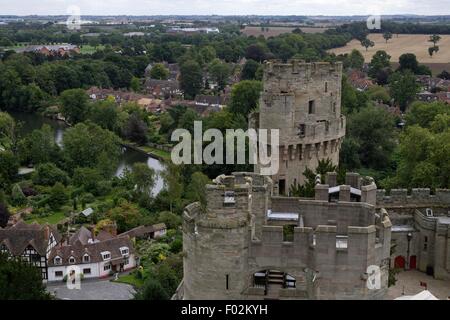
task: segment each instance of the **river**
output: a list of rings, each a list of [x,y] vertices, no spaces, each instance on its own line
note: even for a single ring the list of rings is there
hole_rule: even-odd
[[[40,129],[44,124],[48,124],[54,131],[56,143],[60,146],[62,146],[64,132],[67,128],[67,125],[60,121],[49,119],[37,114],[19,113],[9,112],[16,122],[22,122],[21,133],[23,135],[29,134],[36,129]],[[120,158],[118,166],[115,175],[119,177],[122,175],[125,169],[131,169],[135,163],[147,163],[147,165],[155,170],[155,172],[160,173],[164,168],[163,164],[158,160],[151,157],[141,152],[128,148],[123,148],[123,152]],[[158,175],[155,185],[152,191],[154,195],[158,194],[163,188],[164,182],[160,175]]]

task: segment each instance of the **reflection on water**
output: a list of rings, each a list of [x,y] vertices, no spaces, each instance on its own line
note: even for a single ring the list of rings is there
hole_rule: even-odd
[[[22,122],[21,130],[20,130],[22,137],[36,129],[40,129],[45,124],[47,124],[54,129],[56,143],[60,146],[62,146],[63,136],[64,132],[67,127],[66,124],[60,121],[49,119],[37,114],[33,114],[10,112],[11,116],[18,122]],[[115,175],[117,176],[121,176],[126,168],[130,170],[135,163],[147,163],[149,167],[154,169],[156,173],[160,173],[164,167],[162,163],[158,160],[150,157],[140,152],[127,148],[123,148],[123,152],[118,165]],[[152,192],[155,196],[157,194],[162,190],[164,182],[159,174]]]
[[[152,191],[154,195],[158,194],[163,188],[164,182],[159,174],[164,168],[164,167],[159,160],[149,157],[142,153],[128,148],[123,148],[124,150],[117,169],[115,175],[119,177],[124,173],[125,169],[131,170],[132,166],[136,163],[147,163],[150,168],[153,168],[158,175],[156,181],[155,185]]]

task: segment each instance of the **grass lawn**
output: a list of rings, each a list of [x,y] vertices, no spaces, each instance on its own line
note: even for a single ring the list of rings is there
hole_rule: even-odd
[[[168,152],[147,146],[140,146],[142,147],[138,147],[148,153],[151,153],[155,155],[160,157],[165,160],[170,160],[171,158],[171,154]]]
[[[96,51],[103,50],[104,48],[103,44],[96,47],[89,45],[83,45],[80,49],[81,54],[92,54],[96,52]]]
[[[130,274],[128,275],[121,276],[117,279],[119,280],[114,280],[113,282],[123,283],[131,285],[136,288],[139,288],[143,286],[143,280],[141,279],[137,279],[134,275]]]
[[[31,215],[29,215],[31,216],[24,221],[31,224],[36,221],[37,223],[42,224],[48,223],[51,224],[56,224],[67,217],[61,212],[57,212],[47,217],[39,217]]]

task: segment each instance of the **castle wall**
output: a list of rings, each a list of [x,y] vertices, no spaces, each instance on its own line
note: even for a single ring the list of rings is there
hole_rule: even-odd
[[[431,190],[428,188],[413,188],[410,194],[409,194],[407,189],[392,189],[388,196],[386,190],[382,189],[377,190],[376,198],[378,207],[383,207],[387,208],[395,206],[406,206],[411,205],[415,207],[428,207],[436,205],[437,206],[450,206],[450,190],[444,189],[437,189],[434,195],[431,194]]]
[[[320,225],[336,225],[338,234],[346,234],[348,226],[366,226],[375,224],[375,207],[364,203],[343,202],[335,203],[326,201],[304,200],[300,200],[298,204],[299,206],[299,211],[303,216],[305,225],[313,227]]]
[[[251,242],[249,252],[249,270],[250,274],[263,270],[281,270],[299,279],[301,283],[305,282],[305,268],[314,270],[319,273],[315,287],[315,299],[355,299],[382,298],[387,288],[387,268],[383,261],[389,257],[389,242],[377,244],[375,239],[376,231],[375,226],[365,227],[348,227],[346,234],[348,235],[346,248],[337,248],[336,242],[337,230],[336,226],[324,226],[320,225],[314,230],[310,228],[295,228],[293,242],[283,242],[283,232],[282,227],[272,226],[263,226],[262,239]],[[375,265],[382,266],[382,290],[371,290],[367,288],[366,279],[366,273],[368,265]],[[305,288],[313,286],[306,281]],[[391,238],[386,238],[387,242]]]

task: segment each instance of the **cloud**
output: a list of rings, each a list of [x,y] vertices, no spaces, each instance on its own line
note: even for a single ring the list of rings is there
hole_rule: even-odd
[[[75,5],[79,6],[83,15],[172,15],[189,14],[248,15],[253,14],[262,15],[331,15],[406,14],[437,15],[450,14],[450,0],[340,0],[223,0],[219,1],[205,0],[193,0],[189,1],[175,0],[39,0],[20,0],[16,1],[0,0],[1,14],[27,15],[32,14],[42,15],[47,14],[66,14],[68,6]]]

